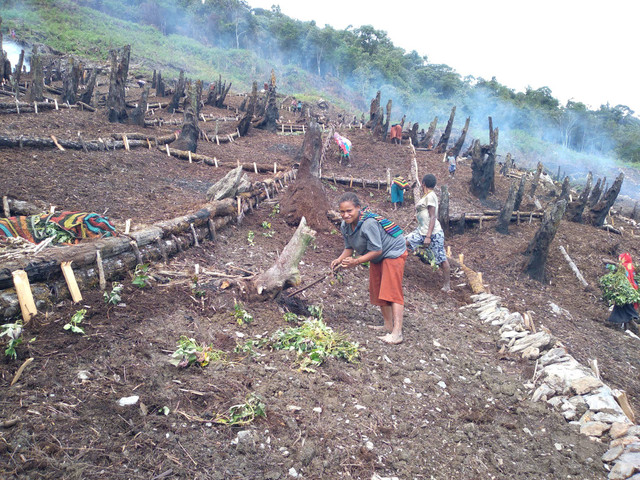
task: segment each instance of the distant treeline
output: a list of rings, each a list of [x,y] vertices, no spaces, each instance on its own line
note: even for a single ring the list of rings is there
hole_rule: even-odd
[[[483,122],[489,114],[501,130],[518,130],[546,141],[583,153],[599,155],[614,155],[625,161],[640,162],[640,121],[626,105],[603,105],[592,111],[583,103],[571,101],[562,106],[547,87],[517,92],[500,83],[494,77],[490,80],[468,76],[463,78],[448,65],[429,63],[427,57],[395,47],[385,32],[368,25],[340,30],[327,26],[321,28],[315,23],[295,20],[282,13],[277,5],[270,10],[254,8],[242,0],[71,0],[76,4],[96,10],[113,17],[154,27],[164,35],[176,34],[191,37],[206,45],[219,48],[251,50],[261,58],[285,65],[295,65],[326,80],[342,82],[358,94],[357,103],[361,110],[367,109],[369,100],[378,88],[383,90],[383,101],[392,97],[396,112],[426,126],[434,115],[447,115],[452,105],[457,105],[459,113]],[[36,7],[43,2],[32,0],[23,3]],[[44,2],[50,8],[67,2]]]

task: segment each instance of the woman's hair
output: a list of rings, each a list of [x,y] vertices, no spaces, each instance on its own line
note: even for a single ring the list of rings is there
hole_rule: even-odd
[[[340,204],[344,202],[350,202],[356,207],[362,206],[361,205],[360,201],[357,195],[353,192],[345,192],[340,198],[338,203]]]
[[[436,186],[437,180],[436,182],[436,177],[432,174],[428,174],[424,176],[422,180],[422,184],[427,188],[433,188]]]

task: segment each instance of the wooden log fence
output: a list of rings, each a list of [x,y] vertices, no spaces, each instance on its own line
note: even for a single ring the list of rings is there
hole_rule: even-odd
[[[191,159],[192,162],[202,162],[210,166],[219,167],[234,168],[241,165],[243,170],[258,173],[265,173],[284,172],[290,170],[289,167],[276,164],[272,165],[252,163],[244,163],[223,161],[204,155],[171,148],[167,146],[158,149],[169,155],[183,160],[187,160]]]
[[[124,139],[118,140],[108,138],[86,141],[80,138],[77,140],[70,140],[60,139],[53,136],[46,138],[21,135],[17,136],[8,136],[0,135],[0,147],[21,148],[25,147],[40,148],[51,148],[77,150],[94,151],[98,151],[122,149],[127,149],[139,147],[149,148],[153,139],[153,144],[164,145],[174,141],[177,138],[172,134],[162,137],[149,137],[143,140],[129,139],[126,143]]]
[[[101,272],[108,281],[121,278],[142,261],[167,261],[170,256],[207,238],[213,239],[217,230],[238,219],[238,201],[234,197],[205,204],[198,211],[168,220],[155,223],[150,227],[124,235],[85,242],[74,246],[49,248],[35,255],[11,259],[0,267],[0,318],[11,318],[21,311],[14,285],[12,272],[23,269],[28,275],[37,307],[41,309],[53,301],[52,291],[59,292],[55,301],[69,294],[61,269],[62,262],[73,262],[74,273],[80,290],[99,286]],[[252,191],[240,195],[240,215],[252,211],[263,200],[274,197],[279,190],[278,185],[293,179],[293,171],[277,173],[264,181],[254,183]]]

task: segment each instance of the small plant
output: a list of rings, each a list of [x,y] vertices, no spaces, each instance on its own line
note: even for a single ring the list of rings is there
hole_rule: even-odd
[[[244,403],[230,407],[226,415],[218,415],[214,421],[216,423],[233,426],[246,425],[252,422],[259,417],[266,417],[266,406],[262,399],[257,395],[251,392],[247,397]]]
[[[148,284],[150,276],[147,273],[151,264],[147,263],[145,264],[140,264],[136,265],[134,274],[134,278],[132,284],[142,289],[146,287]]]
[[[243,344],[239,344],[235,347],[234,352],[237,353],[248,353],[251,357],[255,357],[260,354],[254,349],[260,347],[266,342],[258,340],[248,340]]]
[[[255,246],[254,240],[255,234],[254,232],[250,230],[247,234],[247,239],[248,243],[252,246]]]
[[[271,223],[266,221],[263,221],[261,225],[262,228],[267,230],[271,229]]]
[[[192,277],[191,289],[192,295],[196,298],[200,298],[205,296],[205,292],[201,287],[199,284],[199,280],[197,274]]]
[[[78,325],[84,320],[87,310],[85,309],[80,309],[71,317],[70,321],[63,326],[63,330],[71,330],[72,333],[85,334],[84,329]]]
[[[280,206],[279,204],[275,204],[272,208],[271,213],[268,215],[272,218],[276,217],[280,212]]]
[[[5,355],[12,358],[12,359],[16,359],[17,357],[16,347],[20,345],[23,341],[21,336],[23,328],[21,321],[14,323],[1,325],[0,328],[2,331],[0,333],[0,337],[5,336],[8,338],[7,346],[5,350]]]
[[[321,321],[323,320],[323,308],[320,304],[320,306],[316,305],[311,305],[307,308],[308,310],[310,315],[315,318]]]
[[[634,289],[627,277],[625,268],[620,264],[616,266],[612,265],[608,265],[609,272],[599,279],[600,286],[603,292],[603,298],[611,305],[616,305],[620,306],[629,304],[640,303],[640,291]]]
[[[285,322],[290,323],[297,323],[299,320],[299,316],[292,312],[285,312],[283,316]]]
[[[338,190],[336,186],[333,184],[329,183],[328,186],[332,191],[336,191]]]
[[[339,233],[338,230],[336,230],[335,228],[331,230],[330,233],[332,235],[338,234]]]
[[[239,326],[241,326],[245,324],[249,324],[253,322],[254,318],[251,314],[246,311],[241,303],[236,302],[234,306],[234,311],[232,315],[236,320]]]
[[[300,370],[310,372],[316,372],[311,366],[319,366],[329,357],[342,358],[350,362],[356,362],[359,356],[359,344],[348,341],[345,335],[336,333],[319,319],[307,319],[300,327],[291,327],[283,331],[278,331],[271,337],[271,344],[274,349],[295,351],[297,355],[297,360]]]
[[[113,282],[111,292],[104,292],[103,297],[105,302],[109,305],[118,305],[121,301],[121,293],[124,287],[124,285],[117,282]]]
[[[185,368],[193,364],[197,364],[203,368],[212,362],[226,362],[227,358],[226,353],[220,350],[213,349],[212,345],[199,344],[192,338],[182,335],[177,344],[178,348],[171,356],[169,362],[173,365],[178,367]]]

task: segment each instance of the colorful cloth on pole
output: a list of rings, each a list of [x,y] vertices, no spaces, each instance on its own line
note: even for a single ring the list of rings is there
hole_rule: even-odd
[[[117,236],[115,226],[109,221],[108,217],[94,213],[65,211],[51,214],[42,214],[26,216],[17,216],[5,218],[0,218],[0,237],[21,237],[33,243],[38,243],[53,236],[53,244],[75,244],[85,238],[97,238]]]
[[[345,137],[342,136],[336,132],[334,134],[334,139],[336,142],[342,154],[347,156],[350,154],[350,150],[352,145],[351,141]]]
[[[382,226],[386,233],[390,235],[395,238],[403,234],[403,230],[394,222],[378,214],[369,211],[368,207],[364,207],[361,212],[360,218],[356,227],[356,229],[360,227],[365,220],[369,218],[373,218]]]

